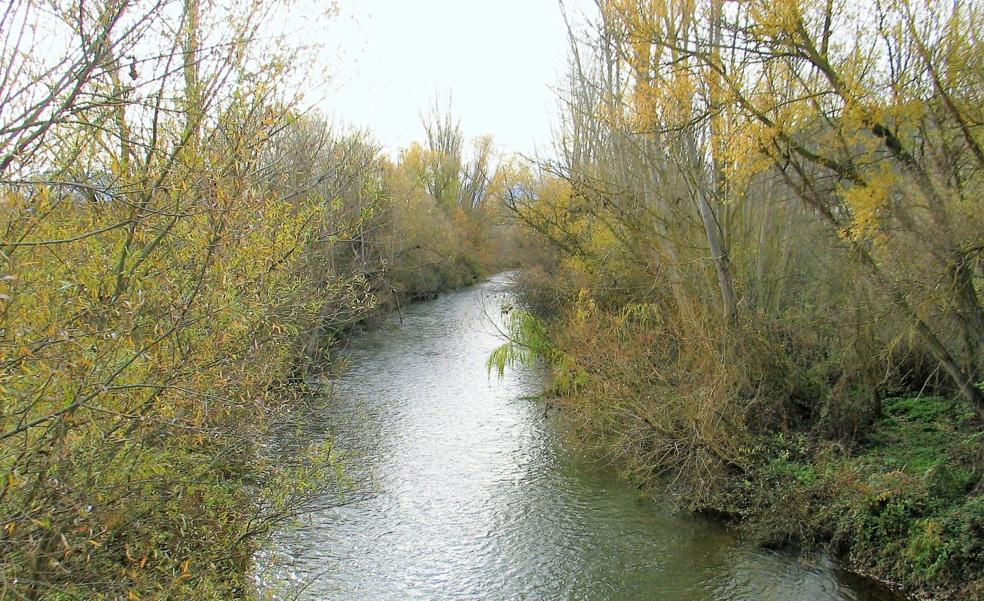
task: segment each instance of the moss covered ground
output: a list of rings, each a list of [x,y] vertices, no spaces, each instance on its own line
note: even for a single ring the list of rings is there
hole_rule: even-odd
[[[883,400],[881,415],[865,439],[852,448],[804,435],[777,435],[758,437],[755,444],[743,449],[742,461],[708,503],[698,509],[732,516],[750,537],[763,545],[823,549],[846,559],[853,568],[923,597],[935,599],[984,599],[984,430],[981,419],[966,403],[943,398],[911,396]]]

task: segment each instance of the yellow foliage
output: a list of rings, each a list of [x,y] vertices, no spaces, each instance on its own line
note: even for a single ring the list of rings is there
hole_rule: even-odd
[[[891,202],[892,196],[899,183],[899,176],[888,167],[883,166],[869,175],[865,185],[853,185],[842,188],[840,194],[847,206],[851,208],[852,216],[851,225],[844,234],[852,241],[858,241],[866,239],[877,241],[884,241],[884,235],[879,233],[884,215]]]

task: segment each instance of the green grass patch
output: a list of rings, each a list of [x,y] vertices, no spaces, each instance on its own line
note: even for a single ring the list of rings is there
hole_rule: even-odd
[[[901,397],[884,400],[881,415],[860,447],[852,449],[805,435],[789,436],[782,435],[764,436],[745,449],[741,470],[714,500],[713,510],[736,515],[746,533],[761,544],[824,548],[847,558],[856,567],[911,590],[927,592],[935,598],[974,599],[984,591],[984,438],[981,421],[965,402],[935,397]]]

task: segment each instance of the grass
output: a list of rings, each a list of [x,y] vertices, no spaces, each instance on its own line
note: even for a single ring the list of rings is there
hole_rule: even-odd
[[[755,444],[743,449],[742,466],[704,509],[735,516],[746,533],[764,545],[823,548],[847,559],[855,568],[910,591],[918,592],[935,599],[984,599],[984,433],[980,419],[964,402],[935,397],[901,397],[884,400],[881,415],[862,444],[852,449],[804,435],[760,437]]]

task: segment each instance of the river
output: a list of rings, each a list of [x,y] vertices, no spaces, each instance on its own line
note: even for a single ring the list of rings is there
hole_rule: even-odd
[[[536,370],[510,370],[501,380],[485,371],[486,357],[502,341],[492,324],[508,294],[503,275],[489,282],[406,308],[381,327],[353,341],[346,351],[351,363],[344,375],[332,381],[322,406],[305,417],[302,438],[316,440],[328,437],[349,453],[351,476],[357,484],[356,502],[327,507],[304,518],[299,526],[276,534],[274,545],[257,556],[261,582],[268,592],[290,586],[292,598],[341,601],[452,600],[887,601],[898,597],[824,559],[808,560],[742,545],[728,530],[712,521],[673,514],[570,450],[541,403],[528,398],[542,389],[542,375]]]

